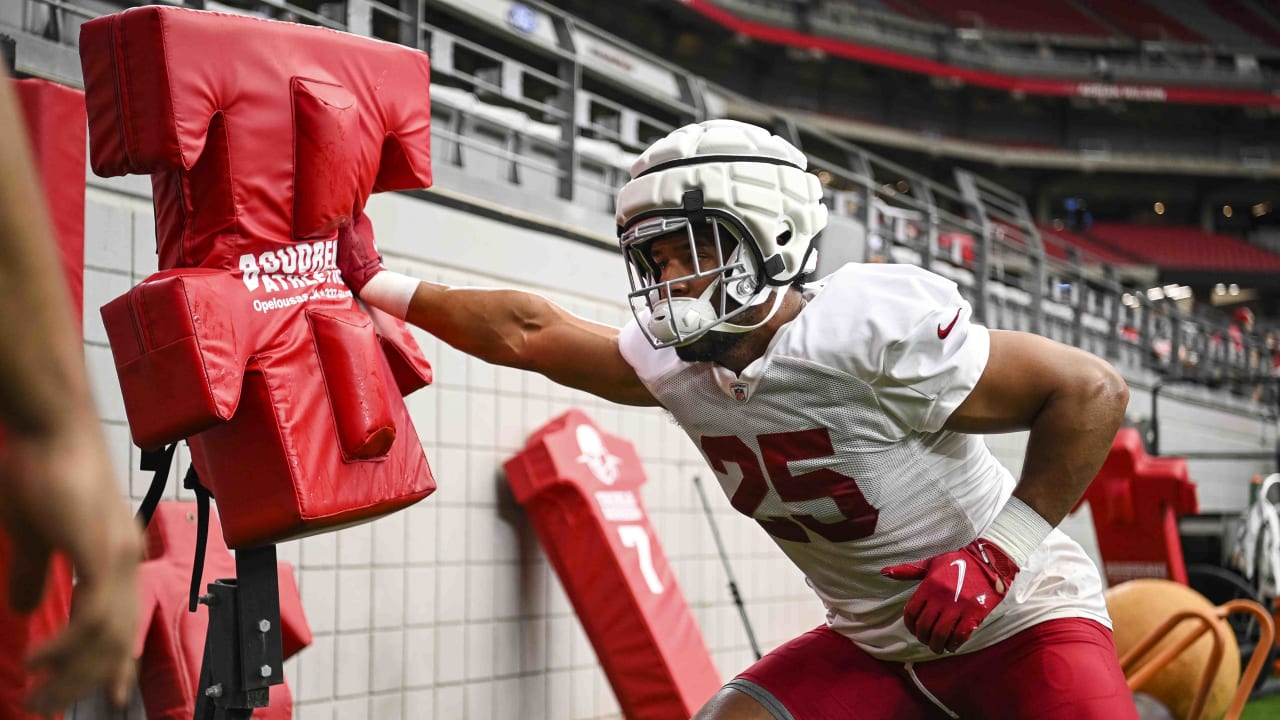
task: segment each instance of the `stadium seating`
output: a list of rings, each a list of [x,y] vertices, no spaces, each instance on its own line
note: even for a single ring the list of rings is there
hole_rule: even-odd
[[[1098,242],[1086,234],[1077,233],[1064,229],[1043,227],[1039,228],[1043,234],[1049,236],[1044,242],[1046,254],[1062,259],[1067,256],[1064,245],[1074,246],[1084,252],[1086,264],[1099,262],[1116,265],[1146,264],[1147,260],[1140,256],[1127,252],[1111,243]],[[1063,243],[1054,242],[1055,238]]]
[[[1072,3],[1039,0],[1011,3],[1000,0],[971,0],[961,3],[943,0],[840,0],[811,4],[782,0],[710,0],[712,4],[744,19],[780,28],[805,30],[804,14],[811,13],[809,25],[816,34],[857,39],[881,33],[888,44],[916,54],[932,55],[939,37],[950,36],[955,29],[972,28],[984,30],[985,51],[1012,52],[1013,46],[998,48],[1000,40],[1019,42],[1034,41],[1065,47],[1122,49],[1133,41],[1163,41],[1195,46],[1253,50],[1280,44],[1280,28],[1260,13],[1280,19],[1280,4],[1274,0],[1251,2],[1244,0],[1169,0],[1162,2],[1136,2],[1121,0],[1082,0]],[[925,42],[931,36],[936,43]]]
[[[1162,12],[1176,19],[1183,25],[1196,28],[1197,32],[1211,42],[1226,47],[1257,47],[1264,44],[1255,33],[1257,24],[1265,24],[1255,18],[1252,22],[1239,20],[1244,14],[1253,15],[1247,10],[1243,13],[1234,13],[1228,8],[1235,3],[1230,0],[1215,0],[1208,2],[1201,0],[1164,0],[1159,4]]]
[[[1280,272],[1280,255],[1267,251],[1226,234],[1207,232],[1195,227],[1155,226],[1133,224],[1100,222],[1093,224],[1087,235],[1097,243],[1105,243],[1126,254],[1142,258],[1147,262],[1166,269],[1231,270],[1255,272]]]
[[[1107,36],[1112,34],[1108,29],[1078,10],[1070,3],[1055,2],[1051,0],[1021,0],[1015,4],[1002,0],[969,0],[959,4],[951,0],[914,0],[914,4],[918,5],[947,24],[956,27],[973,27],[977,18],[983,27],[1019,32],[1032,32],[1057,35],[1066,34],[1093,36]]]
[[[1280,30],[1278,30],[1256,14],[1252,8],[1238,0],[1215,0],[1213,8],[1219,15],[1229,20],[1243,30],[1265,40],[1269,43],[1275,45],[1280,45]]]
[[[902,0],[883,0],[883,3],[873,3],[881,6],[881,9],[889,9],[903,15],[919,21],[928,22],[938,22],[938,19],[915,3]],[[856,0],[845,0],[848,2],[856,2]]]
[[[1157,7],[1141,2],[1114,2],[1107,0],[1079,0],[1080,3],[1117,28],[1138,40],[1172,40],[1193,43],[1205,43],[1203,37],[1162,12]]]

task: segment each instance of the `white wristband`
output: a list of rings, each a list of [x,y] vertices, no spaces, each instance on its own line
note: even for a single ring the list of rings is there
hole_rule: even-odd
[[[413,296],[420,284],[420,280],[389,270],[382,270],[372,277],[362,289],[359,296],[366,303],[400,319],[405,319]]]
[[[1049,522],[1027,504],[1015,496],[1011,497],[982,536],[993,542],[1016,562],[1019,568],[1025,567],[1029,557],[1044,541],[1053,528]]]

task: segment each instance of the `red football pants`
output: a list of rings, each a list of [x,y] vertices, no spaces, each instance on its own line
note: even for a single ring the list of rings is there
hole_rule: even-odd
[[[1100,624],[1079,617],[1047,621],[983,650],[912,665],[877,660],[825,625],[787,642],[751,666],[728,685],[753,696],[781,720],[943,720],[951,717],[978,720],[1137,720],[1138,714],[1118,663],[1112,633]]]

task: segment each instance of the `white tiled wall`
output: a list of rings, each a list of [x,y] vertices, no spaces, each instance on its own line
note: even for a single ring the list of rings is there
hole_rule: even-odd
[[[642,499],[723,679],[729,679],[753,660],[741,620],[729,597],[725,572],[691,478],[711,476],[683,433],[660,411],[615,406],[530,375],[471,359],[419,331],[418,340],[436,372],[436,383],[406,399],[440,486],[433,496],[403,512],[365,525],[280,545],[280,558],[293,563],[314,642],[284,666],[301,720],[583,720],[620,717],[618,704],[568,601],[501,473],[502,463],[521,448],[528,434],[572,405],[584,408],[603,429],[633,440],[646,463],[649,478]],[[620,325],[626,318],[623,271],[617,252],[500,223],[403,196],[376,196],[369,207],[391,267],[426,279],[455,284],[521,287],[543,293],[582,316]],[[137,178],[106,181],[91,177],[86,209],[85,348],[101,416],[115,455],[122,491],[138,503],[151,477],[137,470],[138,452],[129,439],[120,392],[97,308],[155,271],[155,239],[148,185]],[[823,611],[799,574],[754,523],[733,512],[713,481],[705,485],[756,635],[765,651],[823,621]],[[1025,433],[990,437],[989,445],[1015,473],[1020,469]],[[78,720],[114,719],[96,697],[82,702],[68,717]],[[169,498],[191,498],[172,480]],[[137,698],[126,717],[144,717]],[[184,447],[177,456],[182,469],[189,460]]]

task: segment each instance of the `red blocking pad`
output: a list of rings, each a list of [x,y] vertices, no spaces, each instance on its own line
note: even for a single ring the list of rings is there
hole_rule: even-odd
[[[686,720],[722,686],[702,637],[649,520],[638,492],[645,479],[642,463],[630,441],[603,432],[581,411],[575,409],[554,419],[533,434],[523,450],[504,464],[516,500],[524,506],[608,677],[624,713],[629,720]]]
[[[10,587],[9,571],[12,565],[14,548],[7,534],[0,532],[0,720],[45,720],[64,717],[61,713],[53,716],[44,716],[27,713],[23,708],[24,699],[33,679],[25,669],[24,659],[29,652],[50,638],[65,626],[68,620],[72,587],[72,568],[63,555],[55,555],[46,578],[44,599],[31,615],[19,615],[12,610],[8,602]]]
[[[401,320],[370,315],[358,306],[336,269],[336,231],[362,210],[370,193],[430,186],[428,58],[419,51],[331,30],[233,15],[151,5],[85,22],[80,38],[93,170],[100,175],[151,174],[160,271],[102,309],[134,442],[147,450],[188,437],[195,469],[219,502],[225,539],[232,549],[279,542],[376,518],[430,495],[436,485],[401,396],[430,383],[431,369]]]
[[[1137,428],[1120,428],[1107,458],[1083,498],[1090,503],[1105,576],[1110,587],[1131,579],[1151,577],[1168,579],[1187,584],[1187,577],[1177,520],[1179,516],[1198,513],[1198,500],[1195,484],[1190,480],[1185,458],[1148,456]]]
[[[50,219],[53,226],[64,278],[72,299],[71,306],[77,330],[81,325],[83,299],[85,142],[86,138],[84,95],[77,90],[41,80],[8,80],[0,77],[0,82],[11,82],[18,102]],[[0,720],[34,720],[37,716],[24,712],[22,704],[30,679],[23,665],[25,654],[65,626],[69,612],[73,570],[64,558],[56,555],[47,575],[44,600],[31,615],[22,616],[13,612],[7,602],[13,547],[7,535],[0,531]],[[0,455],[3,451],[3,432],[0,432]]]
[[[38,171],[40,187],[46,199],[49,218],[52,224],[77,327],[81,327],[83,312],[83,290],[86,141],[86,115],[83,92],[42,80],[29,79],[12,81],[22,112],[34,161]]]
[[[193,717],[209,618],[207,606],[200,605],[195,613],[188,612],[189,588],[196,537],[196,502],[165,502],[158,505],[146,531],[146,560],[140,568],[139,624],[134,653],[139,657],[138,679],[148,720],[188,720]],[[303,609],[291,565],[278,562],[283,657],[288,658],[313,642]],[[211,517],[201,589],[217,579],[236,577],[235,560],[226,547],[217,522]],[[254,718],[284,720],[292,717],[293,703],[287,683],[271,686],[269,707],[255,709]]]

